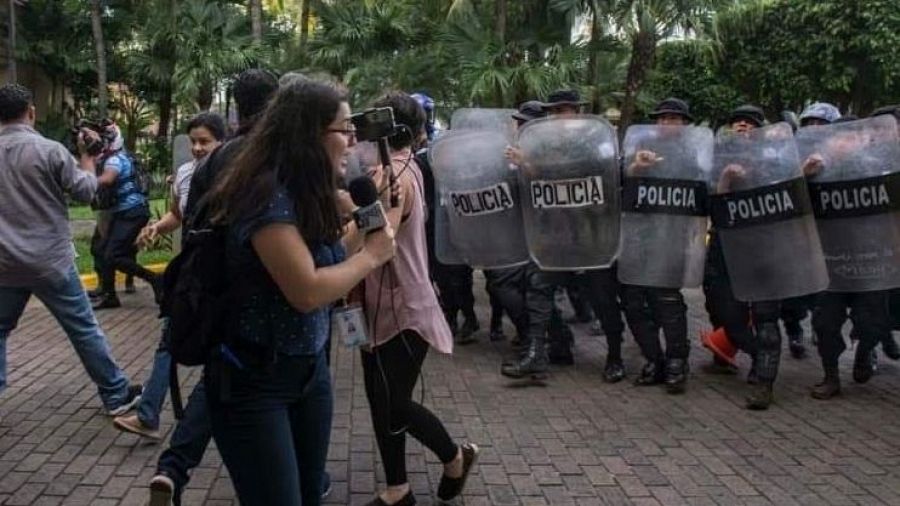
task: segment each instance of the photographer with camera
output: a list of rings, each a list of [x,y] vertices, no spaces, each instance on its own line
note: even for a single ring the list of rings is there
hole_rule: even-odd
[[[85,138],[95,138],[88,131],[79,135],[80,167],[64,146],[40,135],[34,128],[36,114],[31,91],[18,84],[8,84],[0,87],[0,194],[0,392],[6,387],[6,339],[15,328],[32,294],[42,301],[64,329],[91,379],[97,385],[105,410],[112,415],[124,414],[139,401],[142,389],[141,385],[132,385],[112,357],[108,343],[92,311],[76,270],[65,194],[78,201],[89,202],[97,189],[94,158],[86,152]]]
[[[383,147],[388,147],[387,174],[381,164],[370,167],[370,173],[385,198],[394,193],[387,188],[396,185],[401,201],[387,211],[389,224],[396,230],[397,256],[392,262],[371,272],[365,279],[365,307],[369,330],[369,343],[361,351],[365,385],[377,442],[384,466],[387,488],[367,505],[372,506],[398,505],[408,506],[416,503],[406,475],[405,449],[407,432],[436,454],[445,467],[437,494],[440,499],[449,500],[460,495],[477,457],[478,447],[472,444],[457,445],[438,418],[429,410],[411,399],[427,353],[431,347],[442,353],[452,353],[453,338],[438,302],[429,278],[425,225],[426,213],[421,172],[413,157],[413,146],[424,139],[425,112],[416,100],[405,93],[394,92],[378,101],[374,112],[393,109],[393,115],[386,131],[378,125],[369,125],[364,116],[355,124],[362,140],[374,140],[379,137]],[[380,132],[370,136],[369,130]]]
[[[100,284],[99,300],[94,305],[95,310],[120,307],[121,303],[116,295],[115,280],[115,270],[144,280],[151,285],[157,304],[160,296],[160,276],[140,265],[136,260],[136,239],[150,218],[149,204],[140,183],[137,164],[124,148],[124,139],[118,127],[112,121],[104,120],[98,125],[87,127],[95,132],[102,142],[97,172],[98,190],[91,207],[101,212],[109,212],[105,234],[100,232],[97,243],[91,246],[97,260],[95,264]],[[91,147],[96,150],[96,143]]]

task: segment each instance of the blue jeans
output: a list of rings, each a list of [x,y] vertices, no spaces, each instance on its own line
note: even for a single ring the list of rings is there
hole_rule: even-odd
[[[127,400],[129,380],[113,359],[107,339],[99,326],[88,298],[82,287],[78,274],[73,263],[64,279],[43,282],[25,287],[0,287],[0,392],[6,387],[6,340],[10,333],[15,329],[28,301],[33,293],[43,303],[62,326],[92,381],[97,385],[102,402],[107,409],[117,408]]]
[[[214,439],[231,476],[240,503],[244,506],[270,505],[289,506],[314,506],[321,504],[322,482],[329,443],[333,403],[330,378],[324,351],[315,356],[291,356],[279,355],[275,363],[265,367],[237,369],[214,361],[206,366],[205,375]],[[230,389],[229,397],[223,400],[218,393]]]
[[[182,419],[178,421],[171,437],[169,448],[162,453],[158,460],[157,471],[166,473],[174,480],[176,491],[174,499],[175,506],[180,506],[180,494],[189,481],[189,471],[200,464],[209,443],[212,438],[207,399],[204,382],[200,381],[195,386],[187,401]]]
[[[170,376],[170,369],[172,362],[171,356],[166,346],[165,334],[168,323],[164,317],[162,324],[162,336],[158,347],[154,355],[151,372],[144,385],[144,390],[140,401],[136,409],[139,420],[146,426],[153,429],[158,429],[160,413],[167,394],[169,390]]]

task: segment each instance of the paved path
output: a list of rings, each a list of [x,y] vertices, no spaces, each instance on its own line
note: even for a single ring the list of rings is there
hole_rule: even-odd
[[[425,403],[437,411],[453,435],[479,443],[484,449],[479,468],[469,482],[466,505],[680,505],[900,504],[900,366],[883,361],[880,374],[864,387],[849,382],[849,355],[841,367],[846,380],[844,398],[830,402],[814,401],[807,390],[820,376],[818,360],[785,358],[777,387],[777,405],[765,413],[749,413],[740,407],[746,387],[739,377],[711,377],[699,371],[709,354],[696,347],[692,355],[693,372],[687,395],[673,398],[657,388],[639,389],[626,382],[611,386],[601,383],[602,339],[587,336],[585,326],[578,326],[576,366],[555,371],[548,387],[515,388],[497,372],[508,345],[482,342],[459,349],[453,358],[430,356],[425,373]],[[100,411],[98,398],[59,327],[39,304],[32,304],[9,341],[10,387],[0,398],[0,505],[134,505],[147,504],[147,488],[160,448],[117,431]],[[357,355],[341,348],[335,352],[335,419],[329,465],[336,486],[328,504],[361,504],[370,498],[381,478]],[[99,315],[118,360],[135,380],[145,379],[159,332],[147,290],[123,298],[124,308]],[[236,504],[226,472],[217,453],[211,450],[191,481],[184,504]],[[440,475],[439,464],[416,443],[409,445],[411,481],[420,503],[428,505]],[[689,292],[692,335],[705,326],[700,295]],[[629,337],[625,352],[630,376],[641,366],[637,348]],[[162,430],[170,433],[173,417],[167,407]],[[196,370],[187,377],[186,389],[198,379]],[[484,300],[478,303],[485,322]]]

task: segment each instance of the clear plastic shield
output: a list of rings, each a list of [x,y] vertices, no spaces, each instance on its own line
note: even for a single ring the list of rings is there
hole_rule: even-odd
[[[666,288],[697,287],[702,283],[706,248],[706,237],[708,225],[707,186],[713,163],[714,136],[711,130],[705,127],[679,126],[636,125],[629,128],[624,141],[624,172],[621,226],[621,243],[618,262],[618,277],[625,284]]]
[[[192,146],[190,138],[187,134],[179,134],[173,139],[172,164],[172,173],[174,174],[177,169],[184,164],[193,160],[192,150]]]
[[[503,155],[508,140],[501,132],[452,130],[434,144],[429,153],[438,193],[444,196],[451,243],[468,264],[476,268],[499,268],[525,264],[529,259],[525,240],[516,175]]]
[[[900,286],[900,145],[895,117],[885,115],[862,120],[800,129],[797,133],[797,142],[801,160],[810,164],[809,187],[830,278],[829,291],[857,292],[892,289]]]
[[[618,148],[615,130],[603,119],[597,116],[584,115],[564,118],[544,118],[528,122],[520,132],[518,143],[524,161],[518,171],[526,238],[532,259],[544,270],[575,270],[607,267],[615,260],[619,241],[620,196],[619,191]]]
[[[502,132],[508,140],[514,139],[516,129],[516,123],[512,116],[516,111],[515,109],[468,108],[457,109],[452,115],[450,123],[451,130],[485,130],[497,132]]]
[[[779,300],[822,291],[828,287],[828,274],[805,180],[802,174],[795,140],[789,124],[779,123],[745,133],[723,131],[717,136],[712,174],[710,208],[712,219],[721,239],[727,268],[735,297],[743,301]]]
[[[437,194],[435,199],[436,205],[434,212],[435,226],[435,255],[439,263],[446,265],[459,265],[466,264],[467,262],[453,244],[451,240],[450,227],[447,204],[449,199],[446,195],[442,195],[436,188],[435,190]]]

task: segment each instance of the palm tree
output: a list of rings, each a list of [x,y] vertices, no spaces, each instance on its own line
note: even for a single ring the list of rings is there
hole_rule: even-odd
[[[627,37],[630,47],[630,58],[625,85],[625,91],[621,113],[620,132],[624,132],[633,120],[638,95],[654,63],[657,45],[662,40],[673,35],[690,36],[701,34],[704,26],[708,26],[715,6],[724,2],[717,0],[613,0],[612,21]]]
[[[258,44],[262,43],[262,0],[248,0],[248,4],[249,16],[251,20],[252,34],[253,40]]]
[[[98,107],[98,114],[102,117],[107,117],[108,110],[107,68],[105,42],[104,38],[102,20],[102,9],[101,0],[90,0],[90,6],[91,22],[93,35],[95,46],[97,63],[96,67],[97,77]]]

